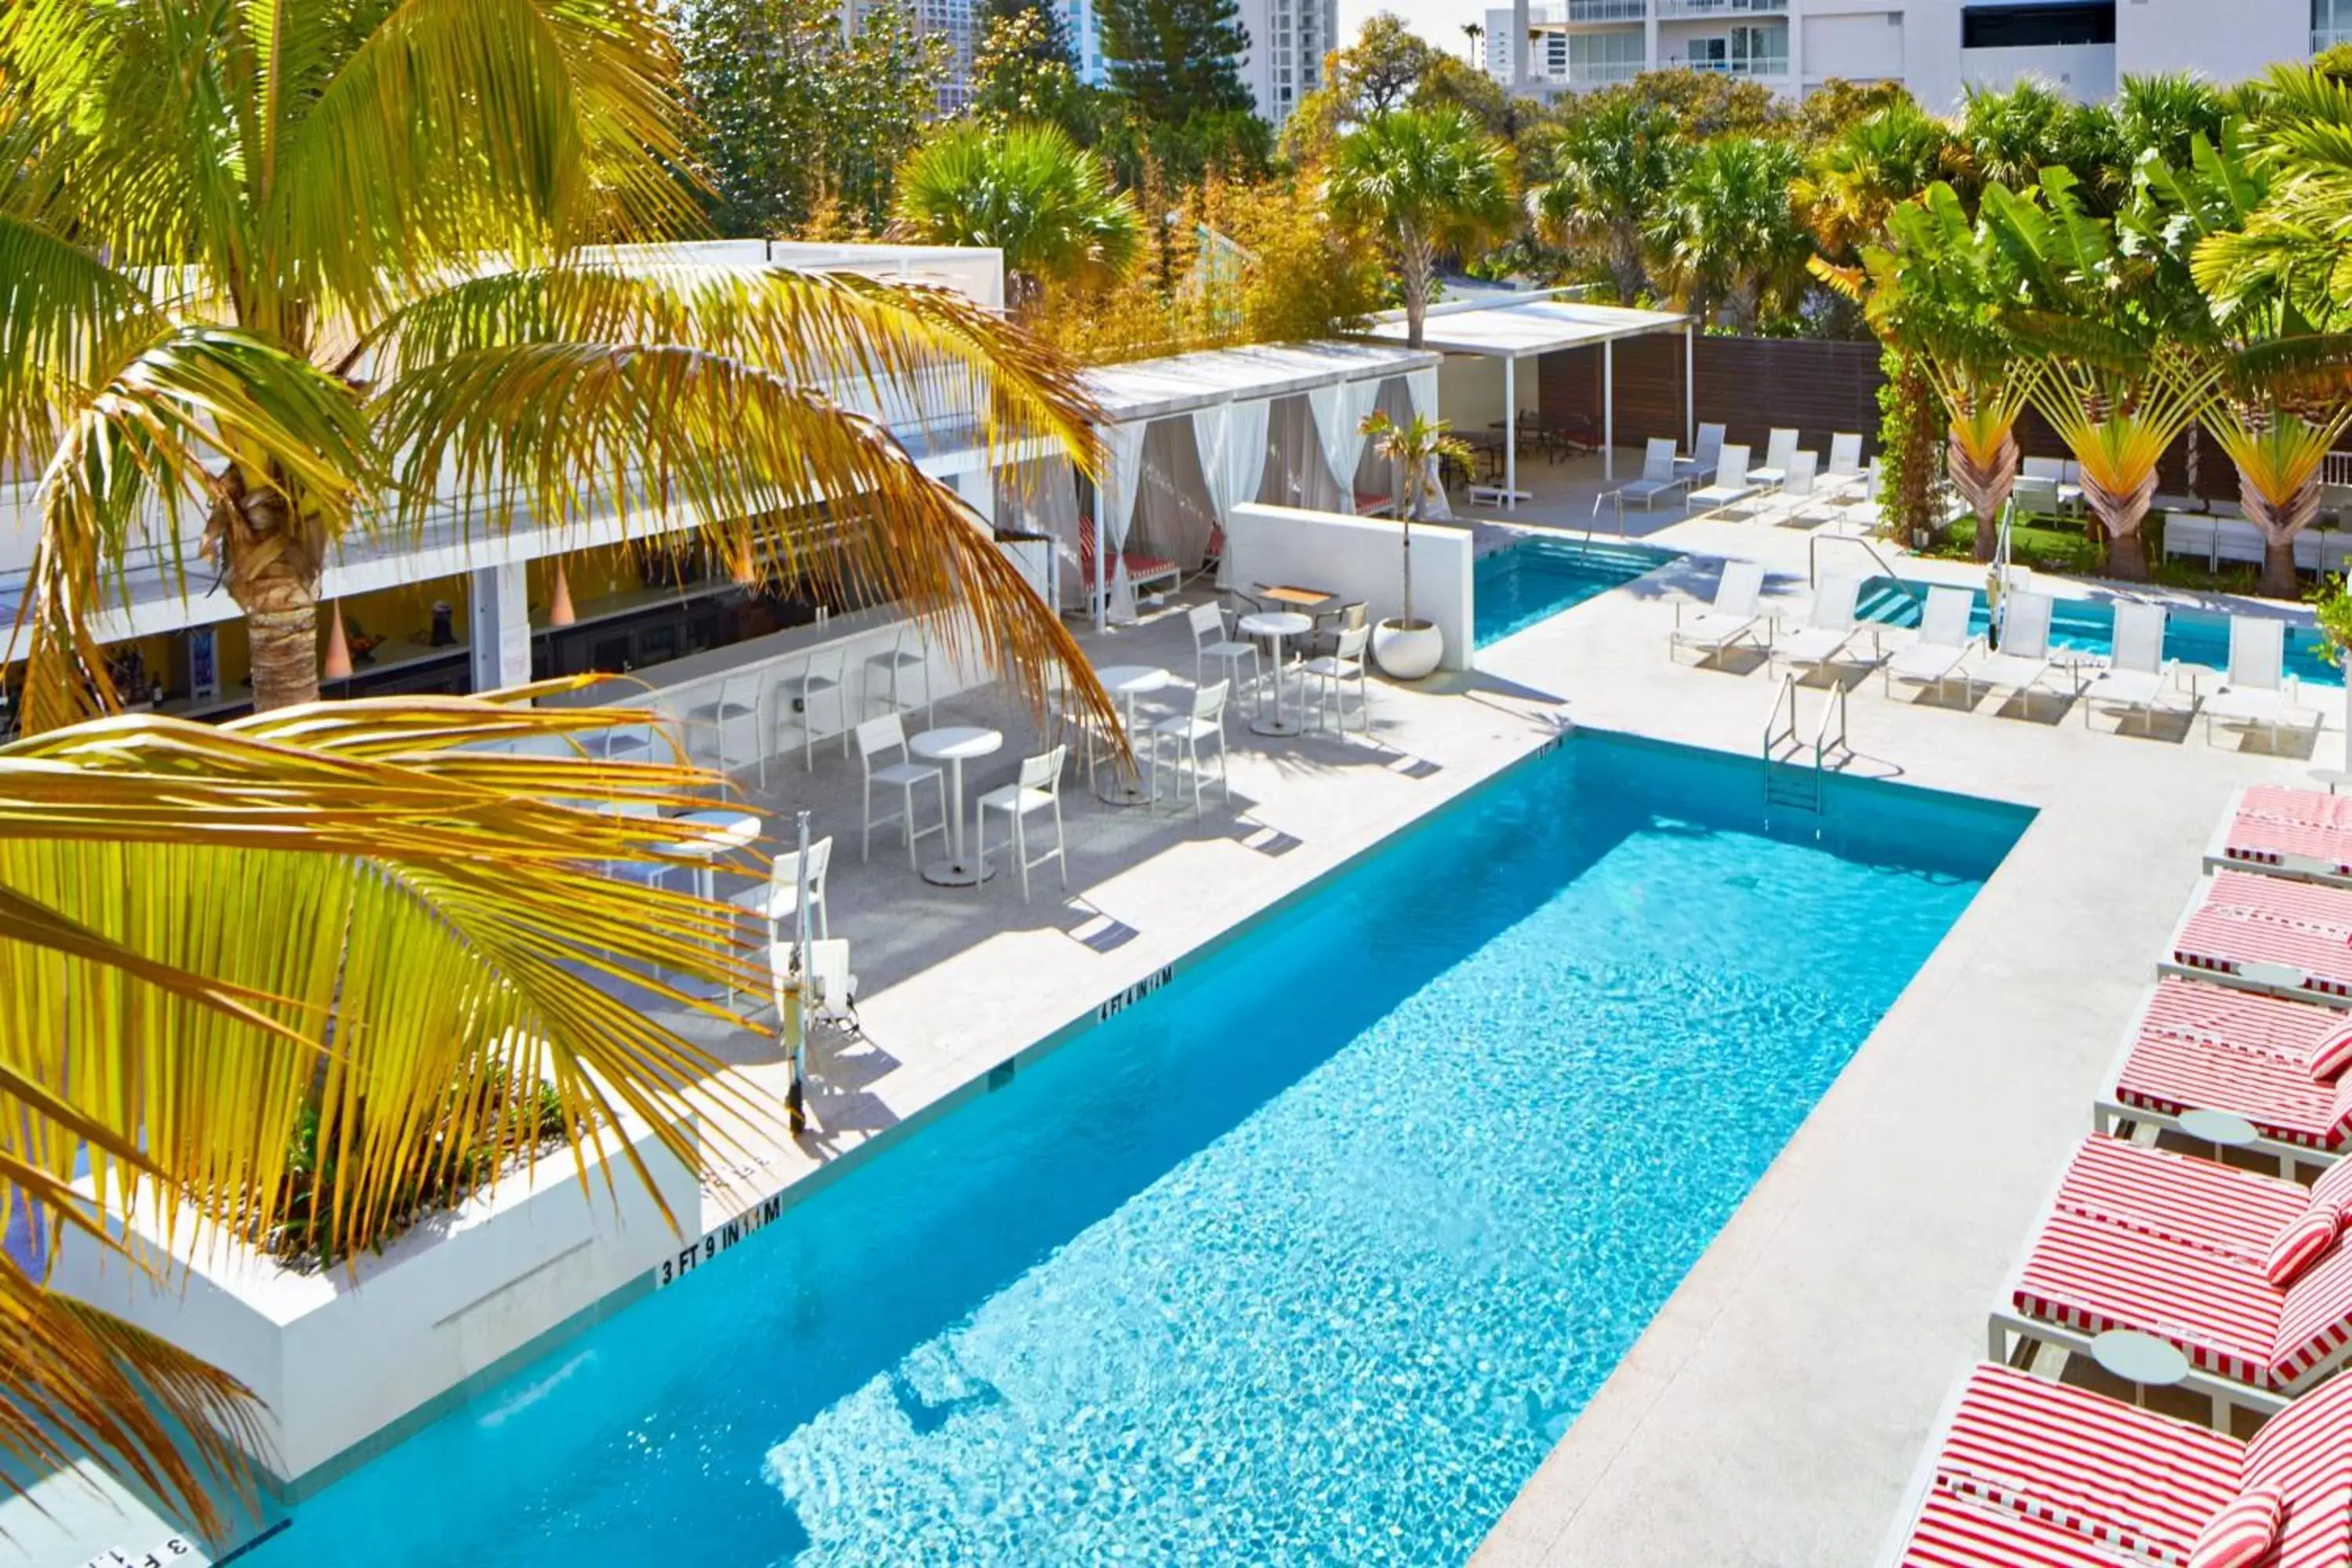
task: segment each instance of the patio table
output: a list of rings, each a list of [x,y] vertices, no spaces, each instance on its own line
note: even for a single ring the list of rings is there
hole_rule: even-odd
[[[1131,741],[1137,731],[1135,699],[1139,695],[1162,689],[1171,682],[1171,672],[1162,668],[1131,665],[1100,668],[1096,672],[1106,691],[1122,700],[1127,731]],[[1149,798],[1139,778],[1114,776],[1108,786],[1097,786],[1097,795],[1108,804],[1125,806],[1144,804]]]
[[[950,856],[923,865],[920,873],[926,881],[943,886],[976,886],[992,875],[984,866],[966,859],[963,804],[963,763],[967,759],[992,754],[1002,747],[1003,738],[998,731],[976,726],[950,726],[922,731],[909,739],[907,749],[914,755],[949,765],[950,827]]]
[[[1237,629],[1245,635],[1267,638],[1273,649],[1274,700],[1269,712],[1263,712],[1250,723],[1253,733],[1279,737],[1296,736],[1303,732],[1303,718],[1286,717],[1284,710],[1285,684],[1283,675],[1282,644],[1285,639],[1307,634],[1313,628],[1313,621],[1302,613],[1273,612],[1243,616],[1237,623]]]

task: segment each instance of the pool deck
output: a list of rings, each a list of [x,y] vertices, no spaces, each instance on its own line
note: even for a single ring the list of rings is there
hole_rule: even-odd
[[[1983,1340],[1983,1316],[2068,1148],[2089,1125],[2088,1105],[2163,938],[2199,876],[2199,852],[2229,791],[2253,780],[2301,780],[2312,763],[2207,747],[2202,734],[2147,740],[2086,731],[2078,710],[2054,724],[1885,700],[1874,678],[1851,694],[1852,772],[2032,805],[2042,816],[1499,1524],[1480,1563],[1827,1564],[1866,1562],[1884,1535],[1937,1409]],[[1031,903],[1003,876],[978,890],[928,887],[886,832],[866,864],[856,855],[859,773],[837,752],[771,761],[765,786],[744,781],[779,839],[800,806],[835,841],[829,913],[862,978],[863,1040],[815,1050],[810,1135],[754,1134],[705,1200],[706,1228],[771,1192],[803,1185],[913,1120],[986,1084],[993,1068],[1148,990],[1176,963],[1580,723],[1754,755],[1773,695],[1766,675],[1694,668],[1664,657],[1675,598],[1710,592],[1718,557],[1762,560],[1775,595],[1794,607],[1806,598],[1807,534],[1753,524],[1675,521],[1669,506],[1634,530],[1691,557],[1486,650],[1475,672],[1403,689],[1375,683],[1373,737],[1260,739],[1233,721],[1232,803],[1211,799],[1204,817],[1108,806],[1066,788],[1070,892],[1044,867]],[[148,1544],[148,1520],[71,1506],[64,1536],[16,1505],[0,1507],[0,1564],[79,1563],[106,1545]],[[1009,778],[1032,733],[1026,712],[992,689],[941,704],[938,720],[1003,729],[1005,749],[967,769],[966,801]],[[1163,609],[1138,626],[1081,638],[1095,662],[1163,664],[1189,681],[1192,661],[1182,617]],[[780,1097],[787,1070],[772,1033],[690,1025],[741,1080]],[[1583,522],[1592,486],[1573,466],[1528,475],[1551,499],[1522,510],[1521,523]],[[1905,575],[1976,584],[1973,569],[1905,560]],[[2343,707],[2331,692],[2321,758],[2337,760]]]

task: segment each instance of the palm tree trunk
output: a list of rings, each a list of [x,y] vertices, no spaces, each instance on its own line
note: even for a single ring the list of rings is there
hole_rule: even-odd
[[[1640,231],[1636,226],[1629,223],[1612,226],[1611,270],[1620,306],[1631,306],[1639,298],[1645,277],[1641,257]]]
[[[1955,486],[1969,501],[1976,516],[1975,559],[1981,564],[1993,561],[1998,544],[1998,519],[2013,489],[2019,467],[2019,452],[2013,435],[2006,433],[1990,463],[1979,465],[1958,438],[1947,438],[1947,470]]]
[[[2120,493],[2109,490],[2086,472],[2081,481],[2088,507],[2109,537],[2109,570],[2112,576],[2129,581],[2146,581],[2149,574],[2145,543],[2137,531],[2153,500],[2158,474],[2151,468],[2131,490]]]
[[[1400,279],[1403,293],[1408,329],[1407,347],[1417,350],[1423,345],[1423,329],[1433,268],[1433,256],[1430,247],[1413,228],[1407,227],[1399,234]]]
[[[2240,470],[2241,505],[2246,516],[2256,522],[2264,534],[2264,561],[2258,592],[2266,596],[2293,600],[2302,594],[2294,562],[2294,540],[2316,517],[2320,500],[2320,484],[2315,473],[2280,503],[2274,504]]]
[[[318,596],[321,563],[286,494],[276,487],[250,488],[234,467],[224,477],[225,498],[215,506],[208,527],[206,547],[223,565],[225,587],[247,616],[251,652],[251,681],[257,711],[318,700]]]

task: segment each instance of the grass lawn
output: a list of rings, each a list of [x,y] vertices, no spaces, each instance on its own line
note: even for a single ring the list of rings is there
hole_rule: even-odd
[[[2097,524],[2038,513],[2014,524],[2011,540],[2015,562],[2034,570],[2072,576],[2100,576],[2105,574],[2105,553],[2101,541],[2094,537]],[[2251,564],[2230,563],[2216,572],[2181,561],[2166,561],[2162,553],[2162,514],[2153,514],[2142,524],[2154,581],[2171,587],[2250,595],[2256,594],[2260,569]],[[1975,518],[1964,517],[1952,526],[1940,543],[1921,553],[1935,559],[1974,560]]]

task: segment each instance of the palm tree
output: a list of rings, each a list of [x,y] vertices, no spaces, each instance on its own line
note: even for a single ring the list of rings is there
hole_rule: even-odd
[[[2050,86],[2028,77],[2006,89],[1967,89],[1956,132],[1961,162],[1974,182],[2005,184],[2013,190],[2032,188],[2045,166],[2067,166],[2084,182],[2084,194],[2106,205],[2122,194],[2117,186],[2128,172],[2116,119],[2102,107],[2074,103]]]
[[[1474,251],[1507,236],[1516,221],[1513,153],[1457,108],[1443,106],[1377,114],[1339,142],[1326,183],[1326,198],[1336,217],[1380,234],[1397,269],[1406,314],[1408,346],[1420,348],[1439,255]]]
[[[201,1245],[225,1234],[256,1244],[298,1215],[292,1153],[298,1121],[352,1130],[324,1206],[344,1248],[364,1249],[398,1227],[402,1194],[429,1181],[471,1182],[457,1165],[498,1131],[503,1105],[484,1086],[545,1084],[567,1152],[500,1144],[525,1161],[611,1154],[618,1118],[646,1122],[689,1169],[737,1155],[750,1132],[782,1135],[772,1108],[723,1085],[715,1059],[601,980],[622,975],[695,1013],[729,1017],[691,993],[751,981],[730,952],[735,911],[652,883],[645,873],[676,864],[676,826],[649,808],[707,803],[713,774],[665,763],[614,763],[485,749],[486,744],[562,738],[650,715],[462,698],[320,704],[213,726],[152,715],[116,715],[0,745],[0,985],[12,1022],[0,1034],[0,1224],[122,1252],[124,1206],[136,1199],[148,1228]],[[10,1350],[0,1373],[0,1444],[12,1477],[53,1471],[89,1452],[216,1534],[215,1494],[240,1482],[252,1415],[251,1393],[200,1359],[46,1287],[52,1250],[28,1267],[13,1249],[0,1260],[0,1317]]]
[[[1467,462],[1471,451],[1466,442],[1450,434],[1450,423],[1416,414],[1402,424],[1385,413],[1376,412],[1363,418],[1360,431],[1372,441],[1375,454],[1396,466],[1403,486],[1401,509],[1402,572],[1401,623],[1409,630],[1424,626],[1414,615],[1411,561],[1412,524],[1420,521],[1427,490],[1445,460]]]
[[[1104,164],[1054,125],[1014,125],[996,132],[967,121],[948,125],[907,161],[897,175],[896,227],[908,237],[929,243],[1001,247],[1015,311],[1034,310],[1049,283],[1100,287],[1117,283],[1132,269],[1141,250],[1143,225],[1132,200],[1114,186]]]
[[[1793,300],[1803,287],[1811,243],[1791,203],[1791,185],[1801,171],[1801,154],[1785,141],[1734,135],[1708,142],[1687,161],[1648,227],[1654,272],[1681,305],[1706,321],[1721,313],[1736,331],[1753,332],[1766,310]]]
[[[1957,150],[1948,127],[1906,99],[1852,121],[1811,153],[1807,169],[1794,182],[1792,195],[1824,255],[1843,259],[1885,232],[1891,210],[1948,177]]]
[[[1463,24],[1462,30],[1468,40],[1467,58],[1474,65],[1479,64],[1480,49],[1486,29],[1480,23],[1475,21]]]
[[[1067,365],[979,307],[943,293],[762,269],[656,265],[588,243],[674,236],[692,224],[673,54],[656,0],[364,0],[336,5],[89,5],[82,0],[19,0],[0,21],[0,74],[10,87],[11,179],[0,205],[0,272],[11,284],[0,331],[0,464],[37,473],[43,534],[30,592],[30,717],[49,725],[110,700],[104,663],[83,626],[112,567],[142,539],[179,559],[183,519],[203,519],[203,550],[251,627],[256,705],[265,710],[315,697],[320,567],[353,534],[397,544],[432,521],[499,530],[522,507],[549,527],[602,509],[628,519],[680,511],[728,558],[822,587],[825,574],[860,572],[889,593],[974,606],[983,643],[1018,663],[1076,654],[961,503],[855,407],[918,374],[938,399],[971,406],[991,448],[1048,434],[1091,459],[1079,384]],[[874,504],[836,514],[852,534],[846,552],[755,523],[854,493]]]
[[[1553,245],[1600,242],[1620,303],[1631,303],[1641,297],[1648,283],[1643,255],[1643,227],[1673,184],[1686,149],[1673,118],[1660,107],[1625,95],[1614,95],[1567,126],[1556,146],[1556,177],[1528,192],[1528,206],[1539,236]]]

